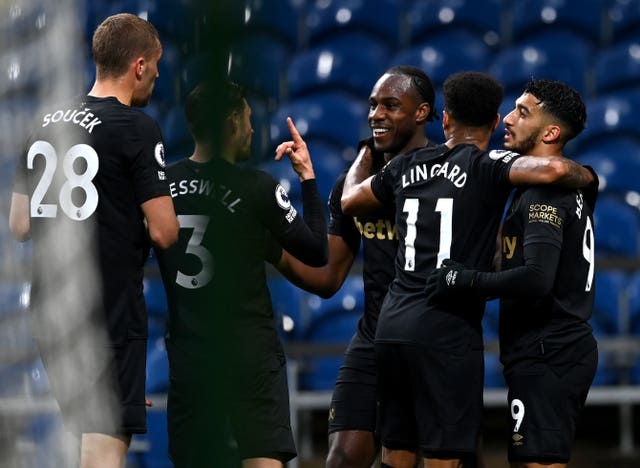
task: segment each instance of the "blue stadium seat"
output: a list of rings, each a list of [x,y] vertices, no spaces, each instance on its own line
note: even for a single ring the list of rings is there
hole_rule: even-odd
[[[276,2],[271,2],[263,0],[251,0],[246,3],[245,10],[245,24],[249,31],[259,31],[269,35],[275,36],[288,44],[291,51],[298,49],[301,43],[301,35],[302,21],[304,10],[300,3],[293,0],[280,0]]]
[[[313,165],[320,194],[323,200],[328,200],[332,188],[337,178],[350,164],[342,158],[341,149],[335,145],[329,144],[321,140],[312,140],[306,142],[313,160]]]
[[[576,8],[575,4],[566,0],[514,0],[511,4],[510,12],[512,17],[511,28],[511,35],[514,45],[534,35],[543,34],[551,30],[565,29],[580,35],[587,40],[592,42],[594,47],[600,45],[603,39],[604,4],[606,0],[584,0],[580,2],[580,7]]]
[[[158,30],[163,43],[169,38],[184,46],[188,46],[195,41],[196,33],[196,13],[195,3],[190,0],[139,0],[139,12],[142,17],[146,17]]]
[[[484,388],[505,388],[506,384],[503,373],[503,367],[500,361],[498,353],[489,353],[485,352],[484,359],[485,372],[484,379]]]
[[[487,68],[492,53],[488,46],[477,36],[466,30],[445,30],[432,33],[422,41],[417,43],[408,48],[398,50],[392,57],[389,65],[412,65],[420,68],[429,76],[435,88],[440,88],[447,77],[451,74],[458,71],[472,70],[483,71]]]
[[[608,193],[618,193],[622,195],[630,191],[640,192],[640,181],[637,176],[640,172],[640,140],[624,137],[619,138],[605,138],[591,142],[584,152],[576,155],[576,160],[582,164],[593,167],[599,178],[599,190]]]
[[[615,197],[601,195],[598,199],[594,213],[596,252],[601,255],[626,256],[637,257],[640,253],[640,216],[638,209]]]
[[[596,94],[600,94],[635,88],[640,80],[640,37],[636,40],[620,43],[601,50],[596,57],[593,68],[594,78],[594,90]]]
[[[159,77],[155,82],[152,98],[151,100],[155,102],[159,101],[166,108],[178,104],[178,94],[183,56],[177,44],[170,40],[163,40],[163,54],[158,64]]]
[[[485,308],[482,324],[483,328],[483,335],[485,342],[499,339],[499,299],[494,299],[487,302]]]
[[[157,317],[166,319],[168,316],[168,308],[165,290],[160,276],[148,276],[143,279],[143,290],[146,306],[149,316]]]
[[[635,336],[640,336],[640,272],[632,272],[629,277],[627,292],[628,293],[629,315],[629,333]]]
[[[463,30],[479,39],[487,46],[493,48],[499,46],[502,36],[503,7],[501,0],[487,0],[482,2],[474,0],[444,0],[422,1],[416,0],[409,3],[405,14],[408,32],[408,44],[426,43],[433,34],[437,34],[443,30]]]
[[[608,41],[613,44],[631,39],[640,39],[639,31],[640,25],[640,0],[611,0],[607,9],[607,18],[610,31]]]
[[[360,47],[350,42],[349,46],[335,47],[320,46],[302,51],[293,56],[287,68],[286,77],[289,99],[295,99],[307,94],[326,90],[353,92],[354,97],[364,100],[368,97],[375,82],[385,69],[386,63],[386,56],[377,47]]]
[[[284,78],[289,52],[286,44],[267,35],[255,33],[243,36],[232,44],[229,74],[230,78],[250,91],[278,102],[286,95]]]
[[[322,299],[314,295],[307,295],[306,300],[306,310],[308,314],[308,319],[302,339],[311,344],[344,345],[345,349],[355,332],[364,307],[363,283],[362,276],[354,273],[349,275],[341,288],[335,295],[328,299]],[[300,388],[306,390],[325,390],[333,388],[338,371],[343,359],[341,355],[329,355],[315,357],[303,360],[300,376]]]
[[[636,110],[640,104],[640,93],[636,90],[606,94],[585,100],[585,104],[588,111],[586,129],[571,142],[571,147],[574,154],[580,154],[588,150],[592,143],[607,137],[628,137],[640,139],[640,128],[637,124]]]
[[[268,283],[277,329],[281,338],[286,341],[299,339],[305,331],[304,315],[302,311],[303,301],[303,297],[306,293],[296,286],[291,283],[288,279],[278,275],[268,279]]]
[[[592,317],[590,321],[597,336],[601,335],[616,336],[624,331],[624,326],[621,321],[624,311],[628,310],[628,299],[627,294],[628,276],[624,271],[618,270],[598,270],[595,275],[595,290],[594,309]]]
[[[326,92],[308,96],[281,104],[277,109],[271,119],[271,142],[274,149],[281,142],[290,139],[290,133],[286,124],[286,117],[291,117],[303,139],[322,138],[328,142],[341,147],[355,146],[360,139],[369,135],[367,121],[368,105],[365,99],[355,99],[347,93]]]
[[[585,57],[581,54],[575,53],[569,48],[544,48],[533,45],[514,46],[506,49],[496,54],[489,65],[488,71],[503,84],[506,94],[521,92],[524,84],[532,78],[540,78],[560,80],[565,82],[580,92],[584,92],[586,76],[585,72],[586,68]]]
[[[169,109],[166,114],[164,120],[160,122],[165,148],[165,157],[167,162],[182,158],[192,153],[184,154],[184,148],[193,148],[192,139],[186,119],[183,106],[178,105]]]
[[[117,13],[131,13],[137,15],[141,12],[140,4],[139,0],[93,0],[85,3],[85,21],[86,37],[89,38],[89,46],[94,32],[98,25],[107,17]]]
[[[185,58],[180,76],[180,101],[183,102],[185,97],[194,89],[196,85],[207,78],[209,74],[209,69],[208,68],[211,63],[210,57],[205,53],[197,53]]]
[[[169,386],[169,365],[164,336],[156,333],[149,337],[147,354],[146,373],[146,390],[148,394],[152,394],[167,393]]]
[[[398,45],[400,34],[400,16],[401,10],[398,2],[394,0],[327,0],[322,2],[315,2],[309,6],[304,21],[304,29],[307,33],[306,42],[308,47],[324,44],[345,42],[356,36],[365,36],[392,50]]]

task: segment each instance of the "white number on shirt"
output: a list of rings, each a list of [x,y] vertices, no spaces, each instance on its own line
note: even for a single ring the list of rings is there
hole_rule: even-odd
[[[585,231],[583,237],[583,256],[589,264],[589,268],[587,276],[585,291],[587,292],[591,291],[593,282],[594,274],[594,236],[593,229],[590,217],[586,217],[586,224]]]
[[[437,200],[435,211],[440,212],[440,240],[436,267],[440,267],[444,259],[450,258],[450,250],[452,239],[453,203],[453,198],[442,198]],[[419,210],[419,199],[415,198],[407,198],[403,206],[403,211],[408,213],[406,222],[407,226],[407,232],[405,238],[405,271],[415,271],[415,241],[417,234],[416,224]]]
[[[519,399],[513,399],[510,406],[511,415],[515,422],[513,432],[518,432],[519,429],[523,421],[525,414],[525,407],[523,402]]]
[[[95,150],[87,144],[78,144],[71,147],[63,156],[62,165],[64,174],[66,179],[60,190],[59,197],[59,203],[64,213],[71,219],[80,221],[89,218],[95,211],[98,204],[98,192],[92,181],[99,170],[99,159]],[[45,161],[44,169],[41,177],[37,184],[30,201],[30,217],[40,217],[53,218],[57,216],[57,205],[42,203],[54,179],[58,163],[58,156],[54,147],[46,141],[38,140],[32,144],[27,155],[27,169],[34,169],[34,161],[37,156],[42,156]],[[81,189],[84,193],[84,201],[82,205],[76,206],[73,201],[72,196],[73,189]],[[77,159],[83,159],[87,165],[84,173],[76,173],[74,164]]]
[[[178,220],[181,228],[193,229],[188,241],[185,253],[195,255],[200,261],[202,265],[202,269],[195,275],[186,275],[180,271],[177,272],[176,279],[176,283],[181,286],[188,289],[197,289],[204,286],[210,282],[213,276],[213,259],[211,254],[205,247],[201,245],[203,238],[210,220],[209,216],[201,215],[178,215]]]

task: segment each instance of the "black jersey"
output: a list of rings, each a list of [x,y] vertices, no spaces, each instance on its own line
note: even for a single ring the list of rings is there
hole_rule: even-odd
[[[594,237],[593,212],[597,195],[597,186],[593,185],[583,190],[572,190],[551,186],[537,186],[518,190],[509,209],[503,226],[502,237],[503,244],[502,269],[507,270],[524,265],[523,250],[529,244],[542,243],[553,249],[559,249],[560,256],[551,293],[541,298],[502,298],[500,312],[500,340],[503,361],[507,362],[522,350],[529,350],[538,347],[542,329],[547,348],[561,350],[561,343],[570,343],[592,332],[586,322],[592,315],[594,296]],[[527,340],[536,342],[527,344]]]
[[[264,366],[282,352],[275,326],[271,301],[266,279],[267,233],[297,257],[304,249],[311,260],[321,257],[315,241],[326,242],[326,229],[313,233],[291,203],[284,188],[269,174],[254,169],[235,166],[219,158],[206,163],[198,163],[188,160],[177,162],[167,168],[171,191],[181,227],[178,242],[165,252],[159,252],[159,260],[170,306],[169,339],[189,346],[215,348],[216,340],[225,347],[230,359],[238,359],[237,363],[247,366]],[[318,197],[319,212],[323,211]]]
[[[463,298],[445,312],[427,304],[424,290],[428,274],[444,259],[451,258],[473,268],[486,270],[490,268],[495,248],[495,241],[501,215],[510,190],[509,171],[512,163],[520,155],[503,151],[485,152],[472,145],[459,145],[451,149],[443,145],[422,149],[394,159],[372,180],[372,189],[377,198],[385,204],[395,204],[396,220],[400,241],[395,263],[395,276],[383,305],[379,320],[376,340],[439,346],[451,346],[451,329],[458,327],[455,318],[471,323],[479,330],[485,303],[475,298]]]
[[[19,161],[14,191],[29,196],[31,231],[34,247],[34,271],[32,287],[32,307],[40,318],[50,315],[49,319],[62,320],[61,310],[52,310],[51,296],[64,294],[70,301],[82,301],[81,306],[97,320],[107,320],[112,345],[133,337],[147,337],[147,320],[142,289],[143,265],[149,253],[150,243],[145,226],[141,204],[155,197],[169,195],[164,169],[164,152],[160,128],[154,120],[139,110],[122,104],[115,97],[101,98],[84,96],[61,105],[49,105],[43,111]],[[36,319],[36,333],[46,335],[47,329],[38,330]]]
[[[345,215],[341,208],[341,199],[346,171],[337,180],[332,190],[329,201],[329,208],[330,218],[328,232],[333,235],[342,237],[352,251],[355,257],[359,249],[361,237],[362,238],[363,256],[364,312],[358,323],[358,330],[366,338],[373,341],[381,305],[390,283],[394,275],[394,263],[398,242],[398,233],[395,221],[395,212],[392,206],[383,206],[364,216],[353,217]],[[373,173],[377,173],[384,163],[383,157],[381,153],[374,152]]]

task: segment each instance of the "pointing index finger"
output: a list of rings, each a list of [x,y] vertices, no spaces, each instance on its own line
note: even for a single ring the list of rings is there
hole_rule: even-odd
[[[302,140],[301,136],[300,135],[291,118],[292,117],[287,117],[287,124],[288,126],[294,142],[298,142]]]

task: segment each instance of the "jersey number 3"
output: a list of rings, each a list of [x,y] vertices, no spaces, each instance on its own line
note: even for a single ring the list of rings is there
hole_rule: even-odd
[[[97,153],[92,147],[86,144],[76,144],[65,153],[62,159],[62,166],[65,180],[59,191],[59,204],[65,214],[71,219],[79,221],[85,220],[95,212],[98,204],[98,192],[92,181],[98,172],[99,160]],[[46,141],[38,140],[31,145],[27,155],[27,168],[33,171],[35,158],[39,156],[43,157],[45,162],[43,173],[35,188],[30,201],[30,217],[56,218],[57,214],[57,205],[42,203],[54,179],[58,163],[58,156],[54,147]],[[75,190],[82,190],[85,196],[82,205],[76,206],[73,201],[71,193]],[[87,165],[84,172],[78,174],[73,164],[79,159],[83,159]]]
[[[192,233],[188,240],[185,252],[187,254],[195,255],[199,260],[202,266],[201,270],[196,275],[187,275],[180,271],[177,272],[176,279],[176,283],[181,286],[188,289],[197,289],[202,287],[209,283],[213,277],[213,258],[211,254],[202,244],[205,233],[210,220],[209,216],[201,215],[178,215],[178,219],[181,229],[192,229]]]

